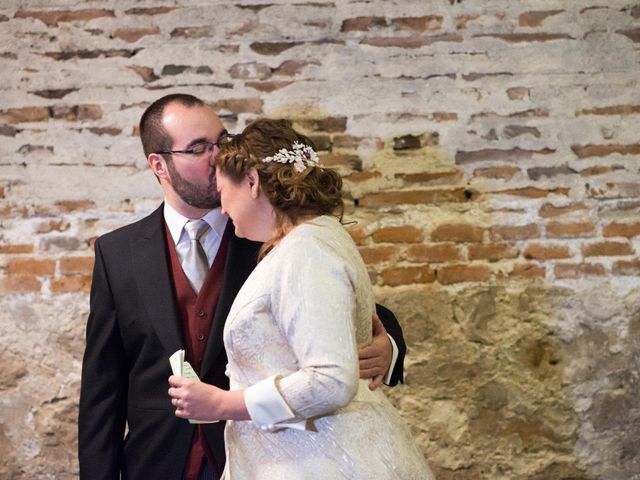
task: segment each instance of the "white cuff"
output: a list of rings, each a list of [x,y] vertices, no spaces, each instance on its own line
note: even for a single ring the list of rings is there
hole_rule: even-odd
[[[272,432],[282,428],[292,428],[302,430],[306,430],[306,420],[300,420],[292,421],[296,417],[280,393],[276,384],[280,376],[274,375],[245,389],[244,398],[247,409],[252,421],[263,431],[268,432]]]
[[[398,358],[399,350],[393,338],[388,334],[387,334],[391,343],[392,347],[392,357],[389,369],[384,379],[383,378],[383,383],[387,385],[390,383],[394,368]]]

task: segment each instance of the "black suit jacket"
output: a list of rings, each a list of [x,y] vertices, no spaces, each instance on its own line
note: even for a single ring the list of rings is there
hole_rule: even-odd
[[[183,346],[167,247],[162,205],[146,218],[100,237],[95,243],[95,261],[83,364],[78,427],[80,479],[91,480],[123,478],[138,479],[159,478],[180,480],[191,444],[194,426],[174,415],[175,409],[170,402],[167,379],[171,374],[168,357]],[[228,389],[228,380],[224,373],[227,362],[222,339],[223,326],[230,307],[238,291],[255,266],[260,244],[230,235],[223,283],[200,373],[202,381]],[[405,347],[400,327],[390,311],[383,309],[378,313],[400,350],[391,385],[401,380]],[[207,441],[219,464],[224,465],[223,422],[203,426]],[[129,428],[125,437],[125,424]]]

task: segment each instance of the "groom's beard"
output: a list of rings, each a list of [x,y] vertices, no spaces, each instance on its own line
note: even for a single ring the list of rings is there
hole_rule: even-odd
[[[203,209],[213,209],[220,206],[220,196],[216,189],[215,170],[214,170],[209,182],[208,186],[199,185],[189,182],[179,174],[172,161],[166,162],[168,172],[172,187],[184,202],[193,207]]]

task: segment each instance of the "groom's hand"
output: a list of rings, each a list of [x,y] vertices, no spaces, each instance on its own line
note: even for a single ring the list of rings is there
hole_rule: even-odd
[[[378,317],[374,312],[373,317],[373,335],[372,342],[368,345],[359,349],[360,378],[365,379],[370,379],[369,387],[372,391],[380,386],[390,367],[393,355],[393,350],[391,342],[383,325]]]

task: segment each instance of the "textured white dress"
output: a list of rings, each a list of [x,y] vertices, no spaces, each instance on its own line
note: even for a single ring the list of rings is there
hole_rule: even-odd
[[[223,479],[228,480],[338,480],[377,479],[425,480],[433,478],[421,452],[417,448],[399,414],[380,390],[370,392],[367,381],[359,380],[357,347],[371,341],[371,322],[374,300],[366,268],[351,238],[334,217],[322,216],[296,227],[261,261],[238,293],[226,321],[224,335],[231,389],[246,389],[245,398],[252,421],[228,421],[225,433],[227,462]]]

